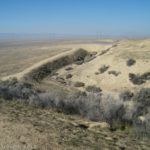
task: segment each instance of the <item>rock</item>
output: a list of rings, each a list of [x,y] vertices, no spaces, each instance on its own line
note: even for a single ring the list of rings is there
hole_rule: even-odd
[[[110,125],[108,123],[104,122],[96,122],[91,124],[90,123],[89,128],[95,128],[108,129],[110,128]]]
[[[92,130],[103,129],[109,129],[110,127],[110,125],[108,123],[104,122],[93,122],[79,121],[81,122],[77,122],[75,125],[75,126],[80,127],[86,129]]]
[[[143,116],[139,116],[138,118],[138,122],[139,121],[142,123],[146,122],[145,121],[145,117]]]

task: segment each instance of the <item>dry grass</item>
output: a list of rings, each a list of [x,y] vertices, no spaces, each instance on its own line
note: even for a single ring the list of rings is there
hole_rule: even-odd
[[[15,101],[8,101],[0,100],[0,142],[3,149],[7,149],[17,146],[15,149],[31,148],[42,149],[79,149],[99,149],[100,146],[106,149],[149,149],[149,139],[145,138],[140,140],[133,138],[130,134],[130,125],[134,123],[136,132],[141,129],[138,136],[150,132],[149,127],[149,88],[149,80],[145,81],[145,83],[141,85],[134,85],[129,81],[128,74],[131,72],[135,74],[142,74],[149,71],[150,62],[148,53],[149,55],[150,40],[131,40],[129,41],[118,41],[117,43],[113,43],[113,41],[103,44],[99,40],[95,43],[85,42],[62,41],[59,43],[39,42],[35,43],[34,42],[18,44],[11,43],[10,45],[7,43],[0,45],[0,55],[4,57],[0,61],[0,77],[20,72],[27,68],[30,72],[30,66],[34,64],[37,65],[39,61],[52,60],[48,57],[54,56],[52,68],[56,65],[57,72],[60,78],[65,78],[67,74],[73,74],[72,78],[63,85],[59,83],[51,76],[46,76],[50,73],[45,66],[41,69],[40,67],[34,72],[43,73],[43,68],[48,74],[44,75],[44,80],[38,83],[33,82],[34,88],[42,91],[46,91],[46,93],[41,93],[30,97],[28,101],[31,105],[45,107],[49,106],[47,109],[43,109],[31,106]],[[80,65],[66,63],[63,65],[57,66],[56,54],[64,52],[65,53],[70,54],[69,50],[73,48],[82,48],[95,53],[98,57]],[[99,94],[99,95],[91,93],[88,96],[83,94],[67,94],[77,90],[75,87],[70,86],[69,82],[73,83],[77,81],[85,83],[86,87],[80,87],[83,91],[88,86],[96,85],[96,91],[100,86],[104,91],[113,91],[117,92],[127,89],[130,91],[138,91],[143,88],[143,89],[134,96],[130,93],[126,92],[119,98],[114,97],[114,95],[107,96]],[[109,122],[112,132],[109,127],[103,128],[97,126],[91,129],[86,122],[93,125],[94,123],[75,115],[71,116],[70,113],[79,114],[92,120]],[[110,66],[111,70],[116,70],[122,73],[118,76],[112,76],[107,73],[95,75],[94,72],[96,72],[102,64],[106,64]],[[126,61],[131,57],[137,61],[133,66],[129,67],[126,65]],[[83,61],[84,58],[79,54],[78,61]],[[18,95],[17,88],[15,88],[15,92],[10,92]],[[73,67],[66,72],[67,67]],[[53,107],[58,108],[54,112]],[[128,123],[126,127],[122,123]],[[67,113],[68,115],[62,113],[62,111]],[[138,123],[142,119],[143,122]],[[5,146],[7,142],[8,147]],[[48,110],[51,106],[52,109]]]
[[[62,113],[51,110],[47,110],[36,108],[31,107],[23,104],[12,101],[13,102],[8,102],[0,100],[0,132],[1,132],[0,136],[1,150],[8,150],[12,149],[19,150],[25,148],[25,150],[30,150],[34,148],[42,150],[60,150],[64,149],[71,150],[85,150],[83,149],[93,150],[97,149],[102,146],[105,149],[120,149],[120,147],[125,147],[125,149],[142,149],[143,145],[145,150],[148,150],[150,145],[148,139],[142,140],[136,139],[131,136],[128,131],[124,131],[112,132],[100,126],[95,126],[95,123],[86,120],[77,116],[66,115]],[[88,123],[90,127],[89,129],[82,128]]]

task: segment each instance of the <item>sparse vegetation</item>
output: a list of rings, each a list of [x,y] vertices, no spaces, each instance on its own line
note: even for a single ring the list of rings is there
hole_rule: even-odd
[[[84,87],[85,85],[85,83],[81,82],[75,82],[74,85],[74,87]]]
[[[73,75],[71,74],[67,74],[66,77],[66,79],[68,79],[72,78]]]
[[[58,76],[59,74],[60,73],[54,72],[52,72],[51,76]]]
[[[83,62],[84,58],[88,55],[88,52],[85,50],[80,48],[81,49],[77,49],[79,50],[74,53],[74,61],[81,61],[82,60]]]
[[[109,51],[110,49],[108,47],[108,49],[101,51],[101,54],[100,52],[99,56],[103,55]]]
[[[96,58],[96,56],[94,56],[98,53],[95,52],[93,52],[89,54],[84,58],[84,61],[85,63],[90,61]]]
[[[87,92],[98,93],[102,92],[101,88],[94,86],[96,85],[90,85],[92,86],[87,86],[86,89]]]
[[[60,95],[56,92],[50,91],[52,92],[42,92],[34,90],[33,89],[32,85],[14,80],[10,81],[1,81],[0,86],[0,97],[10,100],[14,99],[23,100],[31,105],[38,107],[50,107],[59,109],[67,113],[75,114],[79,114],[91,120],[98,121],[105,121],[110,124],[112,130],[119,128],[126,125],[127,123],[135,126],[135,128],[139,127],[138,120],[140,116],[143,116],[145,120],[149,117],[150,100],[150,88],[142,89],[133,96],[133,93],[126,91],[119,96],[121,97],[115,97],[110,94],[103,95],[96,92],[101,90],[96,87],[89,87],[87,88],[93,91],[88,93],[82,92],[77,92],[68,94]],[[143,125],[142,127],[143,129],[147,123],[146,132],[150,133],[148,127],[149,118]]]
[[[64,70],[69,71],[74,69],[72,67],[68,67]]]
[[[62,77],[57,77],[56,80],[62,84],[66,84],[66,82],[64,78]]]
[[[134,93],[133,93],[128,90],[124,91],[120,93],[120,98],[124,101],[128,101],[132,99],[134,95]]]
[[[108,74],[113,74],[111,75],[118,76],[120,73],[121,75],[121,73],[114,70],[110,70],[112,71],[108,71]]]
[[[102,65],[99,69],[99,70],[101,74],[105,72],[109,69],[109,65]]]
[[[83,49],[79,49],[76,53],[75,51],[74,58],[73,59],[75,64],[80,65],[84,63],[84,61],[85,57],[89,54],[88,53],[87,51]]]
[[[14,99],[27,99],[25,100],[29,99],[30,96],[38,93],[34,90],[33,89],[31,84],[23,82],[19,82],[15,79],[11,80],[3,81],[0,81],[0,97],[1,97],[7,100]]]
[[[77,65],[81,65],[85,62],[83,60],[80,60],[73,62]]]
[[[126,63],[128,65],[126,66],[131,66],[135,64],[136,62],[137,61],[131,58],[129,59],[128,59]]]
[[[100,73],[99,72],[95,72],[95,75],[99,75]]]
[[[143,116],[139,116],[138,119],[134,120],[133,124],[134,128],[133,127],[134,134],[136,137],[141,138],[141,137],[144,138],[148,137],[149,139],[150,135],[150,113],[147,114]]]
[[[80,65],[84,62],[84,58],[89,54],[86,50],[82,49],[79,49],[77,50],[73,53],[69,55],[63,56],[59,58],[52,61],[51,60],[44,63],[33,69],[32,67],[31,71],[24,77],[27,79],[33,80],[34,81],[39,82],[49,75],[53,75],[53,72],[55,72],[59,69],[66,66],[71,64],[74,63],[78,65]],[[70,69],[69,70],[73,68],[69,68],[66,70]]]
[[[137,75],[132,73],[129,73],[129,80],[134,84],[135,84],[139,85],[144,83],[148,80],[150,80],[150,72],[147,72],[143,74],[142,75],[138,74]]]

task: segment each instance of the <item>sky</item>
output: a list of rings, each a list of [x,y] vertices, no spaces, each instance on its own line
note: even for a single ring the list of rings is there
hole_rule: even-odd
[[[97,34],[102,35],[106,35],[119,36],[117,35],[126,36],[150,36],[150,0],[0,0],[0,33],[38,33],[42,34],[49,33],[61,34],[76,35],[95,35]]]

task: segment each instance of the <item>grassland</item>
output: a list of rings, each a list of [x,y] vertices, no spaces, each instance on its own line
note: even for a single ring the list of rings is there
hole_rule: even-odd
[[[118,41],[114,40],[86,40],[36,41],[0,41],[0,80],[8,79],[12,76],[19,80],[19,82],[28,82],[33,85],[34,90],[45,92],[43,97],[40,100],[40,93],[34,98],[34,102],[39,99],[41,104],[50,100],[58,105],[60,104],[62,108],[71,109],[77,106],[74,110],[83,109],[80,113],[71,114],[60,109],[48,107],[44,108],[32,106],[28,105],[28,100],[17,99],[15,96],[24,90],[20,89],[20,83],[8,86],[3,93],[3,84],[0,85],[0,143],[0,149],[8,150],[13,148],[16,150],[25,149],[54,150],[65,149],[67,150],[98,149],[102,150],[139,149],[149,150],[149,137],[141,134],[140,136],[133,132],[131,125],[127,124],[125,128],[119,127],[112,130],[111,123],[106,119],[102,121],[100,119],[96,122],[90,120],[90,112],[98,114],[97,110],[95,111],[95,106],[99,97],[103,104],[105,115],[112,116],[115,109],[121,113],[125,107],[125,111],[123,115],[128,114],[134,114],[134,110],[142,112],[137,118],[149,118],[149,94],[150,82],[149,78],[150,66],[150,39],[143,39],[141,40],[122,40]],[[89,94],[89,97],[79,95],[68,99],[67,95],[76,91],[82,91]],[[113,101],[121,92],[129,90],[129,93],[125,93],[125,101]],[[6,92],[6,94],[14,95],[13,99],[3,99],[1,95]],[[42,72],[42,78],[37,81],[30,78]],[[142,89],[144,89],[141,93],[140,97],[136,98],[136,93]],[[64,61],[63,57],[71,59],[68,65]],[[112,95],[104,99],[101,99],[101,94],[104,95]],[[129,66],[127,62],[132,59],[134,63]],[[134,101],[131,102],[132,94],[135,94]],[[144,126],[145,121],[149,123],[149,119],[142,121]],[[117,126],[120,126],[117,121],[115,119]],[[93,98],[90,96],[91,89]],[[88,116],[81,115],[83,112]],[[139,107],[139,105],[144,106],[144,108]],[[68,73],[71,77],[67,78]],[[80,48],[83,50],[81,54]],[[52,98],[48,93],[52,94]],[[72,100],[69,104],[68,100]],[[120,112],[119,108],[123,108]],[[53,69],[51,73],[51,66]],[[130,77],[132,74],[132,80]],[[149,133],[150,131],[146,128]],[[28,90],[25,86],[27,92]],[[61,98],[56,98],[57,96]]]

